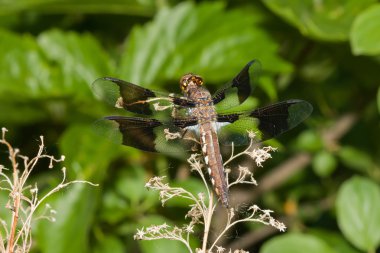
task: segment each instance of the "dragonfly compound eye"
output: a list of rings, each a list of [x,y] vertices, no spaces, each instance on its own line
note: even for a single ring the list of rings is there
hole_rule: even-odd
[[[182,91],[186,92],[188,90],[188,86],[189,84],[192,80],[193,74],[190,73],[185,75],[180,79],[180,87]]]
[[[197,85],[197,86],[201,86],[203,85],[203,81],[202,77],[201,77],[197,75],[193,75],[191,78],[191,81]]]

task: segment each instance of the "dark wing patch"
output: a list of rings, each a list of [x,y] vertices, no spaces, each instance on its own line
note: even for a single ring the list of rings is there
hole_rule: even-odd
[[[97,97],[105,101],[114,107],[123,108],[128,111],[135,113],[147,115],[153,115],[156,110],[152,104],[157,103],[163,107],[174,105],[182,107],[194,107],[193,101],[179,95],[153,91],[142,87],[116,78],[108,77],[104,77],[96,80],[93,84],[93,90]]]
[[[253,60],[246,65],[234,79],[215,92],[213,96],[213,104],[217,106],[218,111],[222,111],[237,106],[241,104],[250,96],[252,91],[254,87],[254,83],[260,71],[261,67],[259,61]]]
[[[192,133],[181,127],[194,125],[198,122],[186,121],[181,121],[169,123],[163,123],[155,119],[117,116],[108,116],[99,120],[94,123],[95,131],[109,139],[115,143],[121,144],[142,150],[151,152],[174,153],[181,153],[192,149],[192,147],[195,143],[186,139],[187,138],[191,137],[195,138]],[[178,138],[167,140],[166,137],[165,131],[168,131],[173,134],[179,134]]]
[[[218,121],[221,125],[219,133],[219,139],[222,144],[227,145],[231,145],[233,141],[235,145],[247,145],[249,142],[247,131],[253,131],[256,135],[257,143],[277,136],[293,128],[309,117],[313,109],[310,103],[302,100],[288,100],[278,103],[260,108],[250,112],[243,112],[234,114],[218,115]],[[225,125],[223,127],[223,121]]]

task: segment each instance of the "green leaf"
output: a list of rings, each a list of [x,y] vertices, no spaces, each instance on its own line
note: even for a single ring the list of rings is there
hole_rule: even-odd
[[[147,212],[155,205],[159,202],[158,192],[154,191],[149,191],[145,186],[147,179],[149,176],[145,169],[140,166],[137,165],[133,166],[116,168],[117,171],[115,177],[116,178],[112,184],[114,186],[110,189],[107,189],[102,199],[101,209],[99,213],[101,219],[113,224],[120,222],[128,217],[135,217]]]
[[[136,165],[128,168],[121,168],[121,172],[118,174],[118,178],[115,183],[115,190],[119,196],[126,200],[128,204],[128,210],[124,213],[135,215],[137,215],[150,209],[153,205],[158,203],[159,201],[158,193],[155,191],[149,191],[145,186],[147,179],[150,176],[144,168]]]
[[[353,248],[353,246],[349,244],[349,242],[339,233],[332,232],[328,230],[320,229],[309,229],[308,232],[313,235],[324,241],[326,243],[333,249],[337,252],[342,253],[360,253],[357,249]]]
[[[332,0],[328,1],[298,0],[291,1],[273,0],[264,0],[264,2],[268,8],[294,26],[298,28],[303,35],[319,40],[330,41],[346,41],[348,38],[351,25],[357,15],[363,10],[372,4],[377,2],[374,0],[363,0],[359,1],[355,0],[340,0],[336,1]]]
[[[107,56],[93,36],[89,34],[80,35],[73,32],[64,32],[57,30],[53,30],[42,33],[38,38],[38,43],[46,57],[51,62],[48,64],[56,64],[58,67],[58,72],[62,79],[56,79],[55,86],[47,87],[51,90],[55,90],[60,93],[66,92],[75,93],[78,97],[81,93],[84,96],[89,96],[90,92],[89,86],[93,81],[99,77],[111,74],[113,67],[111,62]]]
[[[115,184],[117,192],[122,196],[126,198],[131,202],[131,206],[138,206],[139,202],[143,201],[146,196],[150,192],[145,188],[146,178],[147,176],[143,167],[137,167],[135,166],[131,168],[122,168],[122,173],[120,173],[118,178]]]
[[[362,251],[370,252],[374,252],[377,247],[379,247],[380,241],[380,190],[379,185],[365,178],[356,176],[343,183],[338,192],[336,204],[338,224],[344,235],[350,242]]]
[[[42,252],[54,252],[59,253],[64,252],[81,253],[86,252],[88,247],[87,242],[88,233],[94,216],[96,199],[96,190],[93,186],[82,184],[78,184],[67,188],[64,194],[60,193],[54,195],[55,200],[51,201],[49,197],[49,204],[53,207],[56,212],[55,217],[56,221],[52,222],[45,220],[41,220],[38,225],[37,236],[37,242]]]
[[[72,103],[80,98],[82,107],[84,101],[91,101],[92,95],[89,86],[95,79],[112,71],[112,64],[95,39],[89,35],[80,35],[76,33],[54,30],[41,33],[37,38],[29,35],[19,35],[0,29],[0,53],[3,57],[0,57],[0,99],[2,103],[1,110],[8,112],[0,114],[0,121],[8,124],[17,123],[28,123],[41,121],[45,119],[51,121],[62,121],[68,110],[68,100]]]
[[[321,177],[324,177],[329,176],[335,171],[337,164],[337,162],[334,156],[334,155],[327,151],[323,150],[323,151],[317,153],[314,157],[312,162],[313,168],[315,173]]]
[[[120,221],[125,219],[126,215],[128,215],[127,211],[128,211],[129,206],[126,200],[125,199],[120,197],[116,192],[109,190],[104,193],[103,192],[101,206],[99,213],[99,216],[102,221],[105,221],[111,224],[115,224]]]
[[[19,35],[0,29],[0,53],[2,57],[0,57],[0,84],[0,92],[3,103],[5,99],[19,100],[21,101],[26,97],[36,97],[41,95],[41,89],[47,86],[50,87],[51,75],[45,59],[39,50],[39,47],[33,37],[29,35]]]
[[[92,82],[97,78],[111,73],[113,66],[111,62],[96,40],[89,34],[82,35],[72,32],[64,32],[57,30],[53,30],[41,33],[37,38],[27,35],[17,35],[6,31],[0,30],[0,52],[2,56],[0,59],[0,66],[2,70],[0,73],[0,90],[5,99],[19,100],[24,103],[25,97],[30,98],[62,97],[69,94],[79,97],[88,97],[91,93],[89,87]]]
[[[348,146],[344,146],[339,150],[338,155],[342,161],[347,167],[363,172],[367,172],[371,170],[373,166],[373,164],[370,156],[366,153],[354,147]]]
[[[376,4],[368,8],[357,16],[353,24],[350,34],[350,39],[352,50],[355,55],[380,55],[380,32],[380,21],[379,17],[380,13],[380,4]]]
[[[126,50],[122,56],[119,68],[119,76],[129,81],[143,85],[152,85],[154,81],[160,81],[168,79],[179,80],[180,76],[189,72],[197,73],[206,77],[206,82],[223,81],[233,78],[246,63],[254,58],[258,59],[267,70],[278,72],[288,72],[292,70],[291,65],[279,57],[276,53],[279,47],[276,41],[259,26],[255,17],[240,10],[225,11],[222,2],[207,2],[197,5],[190,2],[183,2],[172,9],[162,8],[152,22],[140,27],[135,27],[128,38]]]
[[[86,125],[76,124],[72,124],[64,133],[61,138],[60,142],[61,152],[66,155],[65,164],[69,172],[72,171],[76,173],[76,177],[79,177],[87,179],[94,179],[97,181],[101,181],[106,174],[106,169],[113,158],[119,155],[122,151],[121,147],[108,141],[108,140],[100,136],[96,135],[92,128],[91,124]],[[72,177],[73,175],[69,174],[68,176]]]
[[[107,237],[100,239],[102,240],[98,240],[96,246],[94,250],[95,253],[121,253],[126,252],[126,250],[124,244],[121,239],[111,235],[112,236],[105,236]]]
[[[158,253],[179,252],[187,252],[187,249],[183,244],[178,241],[169,240],[165,239],[159,239],[161,240],[147,241],[142,241],[139,243],[141,247],[142,252],[147,253],[153,253],[151,252]]]
[[[71,13],[80,13],[84,14],[88,13],[92,14],[97,13],[125,14],[138,15],[151,15],[153,12],[154,3],[152,1],[132,0],[111,0],[106,2],[101,0],[82,1],[72,0],[67,0],[63,1],[57,0],[13,0],[9,2],[0,1],[0,15],[14,15],[20,12],[33,12],[33,14],[40,12],[44,14],[48,12],[73,14]]]
[[[323,143],[321,137],[314,131],[308,130],[303,132],[298,136],[297,141],[297,148],[301,150],[314,151],[316,151],[322,148],[323,147]]]
[[[302,234],[294,233],[288,233],[288,234],[276,237],[270,240],[265,243],[259,253],[306,253],[304,252],[311,253],[334,253],[335,251],[323,241],[318,238],[311,235]]]
[[[259,85],[261,89],[263,89],[266,94],[270,99],[272,101],[276,101],[278,97],[277,98],[277,93],[276,86],[274,78],[272,78],[268,76],[264,76],[260,78],[260,80]]]

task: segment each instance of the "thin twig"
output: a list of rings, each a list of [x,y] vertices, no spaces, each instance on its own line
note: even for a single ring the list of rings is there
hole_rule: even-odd
[[[204,232],[202,248],[203,251],[206,252],[207,248],[208,237],[209,235],[212,218],[212,215],[214,211],[215,206],[213,202],[213,196],[212,192],[211,192],[209,200],[209,204],[207,210],[208,211],[205,217],[204,218]]]
[[[64,160],[64,156],[57,158],[49,155],[43,154],[44,150],[44,141],[41,135],[40,140],[41,142],[37,154],[31,160],[26,156],[21,155],[18,149],[13,148],[12,146],[5,138],[6,129],[2,127],[2,139],[0,139],[0,143],[7,147],[12,168],[12,179],[3,171],[6,170],[4,166],[0,165],[0,177],[3,178],[0,183],[5,183],[6,187],[0,187],[0,190],[9,191],[10,200],[6,206],[12,210],[12,217],[9,231],[4,220],[0,220],[7,237],[6,252],[12,253],[15,252],[27,252],[30,250],[32,243],[32,235],[31,231],[32,227],[32,221],[40,217],[35,218],[34,215],[37,208],[50,196],[56,192],[75,183],[84,183],[96,186],[98,185],[82,180],[77,180],[66,182],[66,172],[65,168],[62,169],[63,173],[63,178],[60,184],[50,191],[39,200],[37,186],[26,185],[27,180],[40,159],[48,158],[50,162],[49,168],[53,168],[53,163],[57,163]],[[4,240],[0,240],[0,248],[3,253],[5,247]],[[23,160],[22,166],[23,166],[21,174],[19,175],[20,172],[18,160]],[[24,194],[25,191],[29,191],[30,197],[26,197]],[[21,229],[17,230],[18,225],[21,224]],[[24,208],[23,204],[26,204]]]

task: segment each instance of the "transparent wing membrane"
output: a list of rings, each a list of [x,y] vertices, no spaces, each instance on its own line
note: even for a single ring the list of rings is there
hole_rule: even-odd
[[[257,80],[261,67],[260,63],[254,59],[246,65],[240,72],[237,76],[218,90],[217,90],[213,96],[213,102],[216,107],[218,112],[221,112],[237,106],[241,104],[250,96],[253,89]]]
[[[249,143],[248,133],[246,132],[250,131],[256,134],[256,138],[258,142],[266,140],[277,136],[295,127],[307,118],[311,113],[313,109],[309,102],[299,100],[289,100],[267,106],[248,112],[242,112],[234,114],[218,115],[218,122],[225,122],[225,126],[220,127],[219,132],[219,139],[222,145],[231,145],[233,141],[235,146],[246,145]]]

